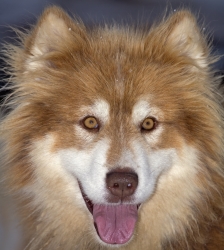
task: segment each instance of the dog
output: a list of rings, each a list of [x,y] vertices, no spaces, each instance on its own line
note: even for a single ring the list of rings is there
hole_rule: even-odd
[[[129,250],[140,249],[160,250],[165,249],[201,249],[212,250],[222,249],[224,245],[224,219],[223,124],[222,94],[219,84],[219,79],[215,76],[212,65],[215,59],[210,52],[210,47],[205,35],[198,25],[195,17],[187,10],[178,10],[147,31],[136,28],[103,25],[90,30],[78,19],[69,17],[62,9],[54,6],[46,9],[34,27],[26,33],[19,32],[20,41],[19,45],[8,45],[5,51],[5,58],[10,76],[7,87],[12,91],[2,106],[7,110],[1,123],[1,163],[2,189],[15,205],[22,232],[23,249],[61,249],[65,250],[96,249],[108,250],[113,249]]]

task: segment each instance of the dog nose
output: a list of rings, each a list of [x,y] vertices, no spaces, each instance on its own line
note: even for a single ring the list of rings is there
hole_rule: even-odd
[[[134,193],[137,187],[138,183],[138,178],[137,174],[133,173],[125,172],[112,172],[107,174],[106,181],[107,187],[111,193],[112,194],[119,197],[121,199],[126,198],[124,197],[130,196]]]

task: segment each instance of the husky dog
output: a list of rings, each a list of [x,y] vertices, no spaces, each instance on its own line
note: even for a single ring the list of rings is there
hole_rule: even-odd
[[[23,232],[23,249],[36,250],[43,249],[84,250],[107,249],[178,250],[213,250],[222,249],[224,245],[224,225],[223,122],[223,114],[218,83],[211,68],[214,59],[210,54],[210,49],[203,34],[198,27],[195,17],[188,11],[184,10],[177,11],[159,24],[146,31],[113,25],[88,30],[80,20],[72,19],[58,7],[51,7],[46,9],[35,27],[25,34],[20,34],[21,42],[18,46],[10,45],[5,52],[10,78],[9,84],[11,92],[4,105],[9,110],[1,123],[1,141],[3,145],[0,159],[3,187],[7,196],[14,200]]]

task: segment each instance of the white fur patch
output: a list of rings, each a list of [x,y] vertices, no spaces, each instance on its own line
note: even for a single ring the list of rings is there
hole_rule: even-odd
[[[52,151],[52,147],[54,144],[54,136],[48,135],[43,139],[37,141],[33,143],[32,148],[30,155],[30,160],[32,164],[34,173],[35,181],[34,183],[23,191],[29,196],[30,193],[35,196],[34,201],[39,205],[45,202],[50,205],[53,199],[54,200],[52,191],[55,192],[55,195],[59,195],[63,200],[63,197],[70,202],[70,199],[77,205],[79,204],[84,205],[83,199],[79,190],[78,184],[76,179],[69,173],[66,170],[61,163],[61,160],[58,154]],[[71,199],[71,198],[75,196],[75,199]]]
[[[132,112],[132,119],[134,123],[135,123],[137,127],[145,118],[149,117],[153,117],[158,121],[163,118],[163,114],[161,110],[159,108],[151,106],[148,101],[140,100],[134,106]],[[163,128],[161,124],[156,129],[149,133],[145,135],[145,137],[147,141],[151,146],[159,141],[160,137],[161,133],[162,135]]]
[[[67,149],[63,149],[58,152],[58,157],[60,157],[62,166],[70,173],[76,177],[79,181],[83,189],[90,199],[95,203],[105,203],[106,188],[105,179],[107,171],[108,171],[106,167],[107,152],[109,148],[110,144],[109,140],[103,139],[95,144],[94,148],[83,150],[81,151],[74,148]]]
[[[174,179],[183,179],[192,180],[192,176],[195,176],[198,171],[198,157],[196,149],[195,149],[192,147],[185,145],[184,145],[181,151],[175,161],[173,166],[170,170],[169,174],[164,176],[162,179],[166,179],[166,178],[171,181]]]
[[[160,139],[160,137],[163,131],[163,126],[160,124],[156,129],[147,134],[146,132],[145,137],[148,144],[152,146],[156,144]]]
[[[97,118],[102,122],[105,123],[109,120],[109,116],[110,108],[109,104],[105,100],[99,99],[95,101],[93,105],[89,106],[83,106],[80,108],[80,112],[82,115],[83,116],[87,116],[87,115],[96,117]]]
[[[84,141],[85,144],[91,143],[97,135],[98,134],[92,133],[89,132],[89,131],[78,125],[75,125],[75,132],[76,136],[80,138],[80,139]]]
[[[132,148],[134,152],[134,156],[137,166],[136,172],[139,178],[139,184],[135,193],[135,198],[137,203],[141,203],[146,201],[150,197],[154,191],[155,187],[158,177],[170,168],[171,168],[176,160],[176,156],[177,154],[176,150],[172,148],[168,149],[164,149],[152,150],[148,152],[143,145],[136,141],[132,142]]]
[[[30,56],[26,61],[26,70],[27,68],[26,72],[26,74],[29,70],[34,71],[44,66],[44,63],[36,58],[32,56]],[[38,53],[38,49],[37,52],[35,53]]]
[[[146,118],[150,116],[151,116],[157,119],[157,120],[161,119],[163,115],[161,110],[159,108],[151,106],[149,102],[144,100],[139,100],[134,106],[132,112],[132,118],[135,124],[137,125]]]
[[[50,152],[54,142],[53,136],[47,136],[45,139],[38,141],[33,144],[33,149],[30,154],[30,158],[32,163],[35,177],[35,182],[23,191],[29,196],[31,194],[35,196],[35,201],[36,205],[43,204],[43,202],[51,203],[52,197],[48,197],[52,191],[52,187],[56,188],[56,187],[61,181],[61,190],[57,190],[57,194],[61,192],[62,196],[66,196],[67,198],[79,203],[79,204],[83,204],[83,200],[79,189],[77,180],[79,181],[88,197],[95,203],[106,203],[105,195],[107,191],[106,188],[105,178],[108,171],[106,167],[106,160],[107,152],[110,144],[108,140],[100,140],[93,149],[77,150],[76,148],[62,149],[57,152]]]

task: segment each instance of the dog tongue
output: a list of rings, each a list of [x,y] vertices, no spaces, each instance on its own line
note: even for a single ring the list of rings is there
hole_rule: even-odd
[[[123,244],[127,242],[131,237],[133,233],[137,219],[138,214],[137,209],[137,205],[117,205],[113,206],[99,205],[95,204],[93,208],[93,215],[94,221],[97,227],[98,233],[100,237],[105,243],[114,244]]]

